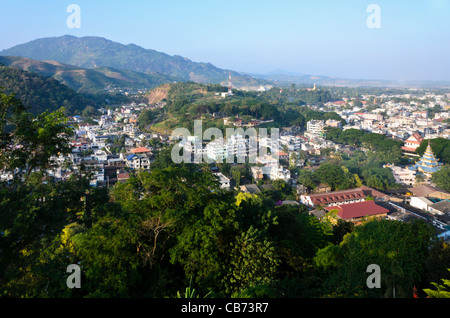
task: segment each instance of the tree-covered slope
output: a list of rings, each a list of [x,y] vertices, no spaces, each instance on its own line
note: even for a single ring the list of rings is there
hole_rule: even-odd
[[[71,114],[81,111],[88,105],[94,103],[94,101],[78,93],[73,89],[61,83],[54,79],[29,72],[23,71],[16,68],[4,66],[0,63],[0,88],[6,93],[15,93],[17,98],[21,99],[24,105],[29,108],[29,111],[34,114],[39,114],[47,110],[53,111],[65,106],[66,111]]]
[[[53,61],[41,61],[23,57],[11,56],[0,56],[0,63],[23,70],[54,78],[60,82],[78,91],[93,93],[110,89],[128,90],[133,89],[147,90],[158,86],[164,83],[176,81],[178,79],[159,73],[143,73],[127,70],[116,69],[109,67],[100,67],[93,69],[89,69]]]

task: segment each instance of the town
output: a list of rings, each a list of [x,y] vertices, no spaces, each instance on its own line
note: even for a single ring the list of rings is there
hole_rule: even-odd
[[[137,5],[117,2],[107,8],[96,2],[56,5],[54,1],[17,3],[11,1],[2,6],[4,35],[0,43],[0,298],[72,299],[111,298],[121,308],[119,298],[149,301],[151,310],[210,313],[261,311],[279,314],[305,308],[335,310],[337,304],[353,309],[343,299],[411,299],[410,309],[433,298],[448,298],[450,289],[450,69],[448,56],[449,4],[444,1],[409,1],[407,5],[394,1],[372,4],[349,1],[286,1],[223,3],[212,1],[179,2],[143,1]]]
[[[152,171],[152,164],[161,149],[179,144],[189,159],[199,156],[207,161],[223,188],[251,194],[257,194],[274,187],[274,183],[282,181],[293,191],[279,198],[279,204],[305,205],[311,214],[321,218],[331,211],[337,212],[337,217],[358,224],[369,218],[395,219],[407,222],[414,219],[422,219],[434,226],[438,236],[448,240],[450,233],[450,193],[432,183],[432,174],[440,169],[443,164],[437,160],[429,141],[435,138],[449,139],[450,131],[447,127],[449,122],[450,94],[436,94],[425,91],[421,94],[383,95],[366,95],[353,100],[346,99],[328,102],[320,106],[308,105],[312,110],[323,112],[336,112],[345,122],[333,119],[323,120],[309,120],[304,130],[297,127],[281,127],[278,138],[263,136],[248,136],[248,130],[258,128],[264,121],[253,119],[247,123],[238,117],[221,116],[225,127],[233,128],[239,132],[222,140],[204,141],[194,136],[179,138],[167,134],[140,130],[138,123],[140,114],[150,109],[161,109],[166,105],[162,100],[150,105],[143,103],[118,106],[113,109],[100,109],[101,115],[88,118],[74,116],[69,119],[75,130],[75,136],[71,142],[72,153],[52,157],[54,164],[47,174],[63,182],[73,174],[80,173],[80,165],[92,173],[90,186],[111,188],[116,183],[126,182],[134,172],[141,170]],[[304,183],[299,176],[303,171],[314,172],[323,164],[342,154],[350,157],[357,152],[370,153],[368,148],[339,143],[328,138],[330,128],[340,131],[354,130],[381,135],[404,143],[401,147],[402,155],[409,163],[402,165],[387,163],[382,167],[390,170],[396,183],[395,187],[379,189],[358,183],[352,189],[338,190],[325,183],[312,187]],[[425,153],[421,156],[415,152],[424,141],[428,142]],[[378,100],[382,101],[375,107],[365,107],[368,102],[372,104]],[[3,173],[0,179],[7,180],[13,176]],[[265,149],[264,154],[259,156],[258,149]],[[233,95],[224,93],[221,98]]]

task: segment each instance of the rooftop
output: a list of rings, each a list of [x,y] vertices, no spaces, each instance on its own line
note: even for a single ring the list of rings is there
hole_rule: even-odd
[[[138,153],[142,153],[151,152],[151,150],[147,148],[143,147],[137,147],[139,148],[132,149],[131,152],[135,154]]]
[[[332,207],[325,207],[325,209],[329,211],[334,209],[338,210],[338,216],[343,219],[347,219],[360,218],[365,216],[369,216],[387,213],[391,211],[381,206],[376,204],[372,199],[367,201],[358,202],[356,203],[344,204]]]

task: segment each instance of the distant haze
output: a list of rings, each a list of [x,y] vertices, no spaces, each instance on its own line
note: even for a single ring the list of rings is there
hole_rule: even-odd
[[[274,1],[254,0],[238,1],[234,0],[220,1],[199,0],[193,1],[141,1],[137,2],[76,0],[81,9],[81,29],[71,29],[66,26],[68,2],[54,0],[44,1],[4,1],[0,13],[0,27],[3,31],[0,46],[0,51],[38,38],[60,36],[67,34],[78,36],[99,36],[124,44],[133,43],[147,49],[185,57],[195,62],[208,62],[219,68],[251,73],[268,73],[278,69],[298,74],[310,74],[357,79],[414,80],[450,81],[450,31],[450,1],[436,0],[411,1],[401,0],[392,1],[380,0],[375,2],[381,9],[381,28],[369,29],[366,22],[370,14],[366,10],[371,1],[314,1],[284,0]]]

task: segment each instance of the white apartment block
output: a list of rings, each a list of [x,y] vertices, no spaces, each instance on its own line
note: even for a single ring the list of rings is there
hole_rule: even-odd
[[[216,141],[216,140],[207,144],[206,149],[206,154],[209,159],[215,161],[220,162],[224,162],[226,159],[228,155],[228,148],[226,144],[222,141]]]
[[[307,122],[307,131],[311,134],[319,134],[323,133],[323,130],[325,126],[325,122],[322,120],[311,120]]]
[[[410,169],[407,167],[392,166],[388,167],[390,168],[397,184],[407,185],[411,186],[414,185],[415,181],[416,171],[415,169]]]
[[[301,138],[300,138],[293,136],[281,136],[280,139],[280,146],[286,146],[289,152],[290,151],[297,151],[301,149]]]

